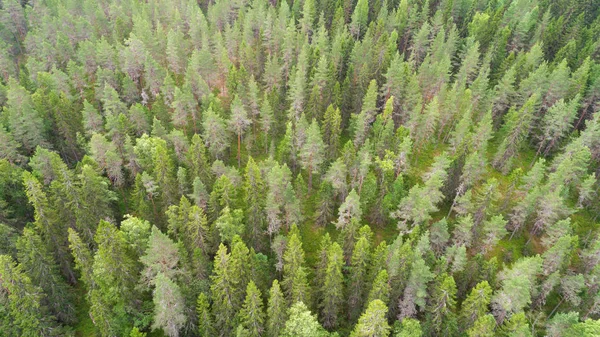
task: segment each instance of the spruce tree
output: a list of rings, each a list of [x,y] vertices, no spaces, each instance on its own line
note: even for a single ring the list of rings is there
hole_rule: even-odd
[[[242,326],[248,331],[248,335],[255,337],[263,335],[265,319],[263,309],[262,296],[259,289],[256,286],[253,281],[250,281],[246,289],[246,297],[240,312],[239,313],[240,318],[239,319]]]
[[[387,314],[387,306],[380,300],[373,300],[359,319],[359,321],[350,335],[352,337],[388,337],[391,329],[387,322],[386,316]]]
[[[4,255],[0,255],[0,287],[3,291],[3,305],[6,311],[1,314],[4,321],[3,326],[7,335],[22,336],[31,337],[44,335],[56,328],[55,324],[49,320],[42,305],[42,301],[44,296],[42,289],[34,285],[31,280],[22,269],[10,256]]]
[[[211,337],[216,335],[215,332],[214,320],[210,310],[208,298],[203,291],[198,297],[197,301],[196,310],[198,317],[198,331],[200,336],[205,337]]]
[[[328,256],[327,269],[324,276],[323,287],[321,290],[321,295],[322,297],[320,301],[321,315],[324,327],[332,329],[338,326],[339,322],[339,316],[342,306],[344,289],[343,288],[343,279],[342,268],[344,264],[342,248],[336,242],[330,245],[327,254]]]
[[[50,309],[51,314],[64,323],[71,323],[75,321],[75,309],[69,287],[60,273],[58,266],[42,241],[41,237],[30,228],[25,228],[22,234],[16,242],[17,254],[21,269],[31,280],[35,284],[39,286],[45,295],[43,303]]]
[[[304,250],[302,249],[302,245],[298,232],[291,230],[290,235],[283,258],[284,263],[283,268],[283,278],[282,285],[284,289],[288,303],[293,303],[300,302],[311,303],[311,296],[308,281],[308,274],[305,266],[304,257]]]
[[[452,336],[457,335],[458,329],[457,321],[455,312],[457,288],[453,277],[442,273],[435,282],[431,296],[429,300],[430,304],[427,310],[428,314],[428,328],[435,334],[441,334],[447,336]]]
[[[269,292],[269,296],[267,310],[266,333],[267,336],[272,337],[279,336],[285,325],[287,317],[286,311],[287,309],[283,293],[280,288],[278,280],[274,280]]]
[[[350,321],[353,321],[357,319],[363,307],[368,288],[368,268],[371,262],[371,245],[370,238],[365,235],[358,238],[353,251],[351,259],[351,265],[348,288],[348,304]]]
[[[486,315],[491,298],[492,290],[487,281],[482,281],[475,286],[462,304],[460,318],[460,325],[461,331],[468,330],[477,320]]]

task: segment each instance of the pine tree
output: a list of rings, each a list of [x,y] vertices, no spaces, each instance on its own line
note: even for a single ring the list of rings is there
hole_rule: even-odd
[[[241,165],[241,156],[240,152],[242,135],[245,131],[252,121],[248,117],[247,111],[239,97],[235,96],[231,104],[231,116],[229,122],[229,124],[233,131],[237,136],[237,153],[238,167],[242,166]]]
[[[179,261],[180,259],[178,247],[168,236],[163,233],[154,225],[152,228],[151,234],[148,240],[148,245],[144,256],[140,256],[140,261],[145,267],[142,276],[145,282],[150,285],[155,285],[157,276],[161,274],[172,281],[181,271],[179,265]]]
[[[261,336],[264,330],[265,319],[263,309],[262,296],[259,289],[256,286],[253,281],[250,281],[246,290],[246,297],[239,315],[242,326],[248,330],[248,336],[252,336],[254,337]]]
[[[186,317],[184,314],[184,301],[179,286],[168,277],[162,273],[158,273],[155,282],[155,288],[153,293],[154,313],[152,328],[155,329],[161,328],[169,337],[175,337],[179,336],[180,330],[185,323]]]
[[[387,306],[380,300],[375,300],[370,302],[367,308],[360,318],[352,333],[349,335],[352,337],[388,337],[391,329],[387,322],[386,316],[387,314]]]
[[[317,122],[314,118],[307,132],[306,139],[299,153],[301,164],[308,172],[309,175],[308,186],[309,193],[312,189],[312,177],[313,173],[318,173],[320,167],[324,160],[324,148],[325,148],[319,127]]]

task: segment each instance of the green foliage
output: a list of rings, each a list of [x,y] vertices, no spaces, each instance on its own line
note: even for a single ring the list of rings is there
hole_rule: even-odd
[[[287,318],[287,309],[285,301],[284,296],[277,280],[274,280],[271,289],[270,287],[267,311],[267,317],[266,330],[267,336],[278,336],[283,329],[285,325]]]
[[[303,302],[297,302],[289,308],[288,317],[289,317],[285,324],[285,326],[280,336],[285,337],[299,337],[328,336],[327,332],[321,327],[316,318],[310,311]]]
[[[4,1],[0,9],[0,254],[0,334],[10,336],[126,336],[130,335],[209,336],[386,336],[392,332],[399,336],[577,336],[596,335],[600,303],[598,220],[598,160],[600,156],[600,69],[598,65],[599,11],[593,2],[532,0],[356,1],[120,1]]]
[[[369,303],[368,307],[360,318],[355,328],[349,336],[356,337],[365,337],[369,336],[378,337],[385,337],[389,335],[390,327],[387,322],[386,316],[387,314],[387,306],[380,300],[374,300]]]
[[[246,297],[239,315],[241,324],[248,332],[248,336],[261,336],[264,330],[265,317],[264,317],[262,297],[260,290],[256,286],[251,280],[246,289]]]

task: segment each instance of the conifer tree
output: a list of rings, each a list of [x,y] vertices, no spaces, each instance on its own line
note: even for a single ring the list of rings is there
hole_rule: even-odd
[[[229,147],[229,138],[228,131],[226,128],[226,124],[223,118],[217,113],[211,105],[205,112],[204,111],[202,124],[204,132],[202,138],[205,142],[211,155],[216,158],[220,158],[223,156],[223,152]]]
[[[366,303],[371,303],[372,301],[377,299],[382,301],[386,305],[389,303],[390,289],[388,274],[387,270],[382,269],[377,275],[373,281],[372,287],[368,295]]]
[[[308,277],[306,269],[304,265],[304,251],[297,231],[291,230],[290,235],[283,258],[284,263],[283,268],[283,278],[282,285],[286,294],[287,302],[291,303],[302,302],[310,303],[311,299],[310,291],[307,277]]]
[[[418,320],[410,318],[406,318],[401,321],[396,321],[394,328],[394,336],[399,337],[422,337],[422,332],[420,323]]]
[[[194,134],[191,140],[190,146],[187,155],[188,168],[191,176],[200,178],[205,185],[208,181],[210,173],[208,161],[206,155],[206,148],[204,144],[204,141],[199,134]]]
[[[246,297],[239,315],[242,326],[248,330],[248,335],[255,337],[263,335],[265,321],[263,309],[262,296],[259,289],[256,286],[253,281],[250,281],[246,289]]]
[[[353,115],[354,131],[354,143],[357,148],[361,146],[369,135],[370,126],[375,118],[377,111],[377,81],[372,80],[363,99],[362,107],[360,113],[357,115]]]
[[[68,241],[69,239],[71,253],[74,259],[75,267],[80,273],[80,279],[89,292],[95,285],[93,274],[93,258],[92,253],[87,245],[82,240],[76,231],[72,229],[69,229]]]
[[[442,273],[435,282],[431,296],[429,300],[430,304],[428,310],[428,321],[430,326],[429,328],[436,333],[448,336],[456,335],[458,328],[455,311],[456,301],[456,285],[453,277]]]
[[[155,287],[153,295],[154,309],[154,318],[152,326],[153,329],[161,328],[169,337],[175,337],[179,336],[180,330],[185,323],[186,318],[184,314],[184,301],[179,286],[165,275],[160,272],[155,279]]]
[[[253,158],[249,157],[245,172],[245,177],[243,190],[244,192],[244,199],[246,206],[247,232],[249,233],[250,241],[255,249],[259,250],[263,246],[261,240],[264,229],[264,215],[265,193],[265,185],[258,167]]]
[[[272,337],[279,336],[285,325],[287,317],[286,312],[287,309],[283,293],[282,292],[278,280],[274,280],[269,292],[269,296],[267,310],[266,333],[267,336]]]
[[[387,322],[386,316],[387,314],[387,306],[380,300],[374,300],[369,303],[368,307],[360,318],[358,322],[350,336],[355,337],[366,337],[370,336],[375,337],[387,337],[391,329]]]
[[[0,255],[0,288],[4,292],[2,297],[6,312],[3,312],[1,317],[6,320],[2,325],[8,329],[4,332],[8,335],[33,337],[34,336],[42,336],[51,332],[55,327],[45,314],[42,302],[44,295],[43,290],[34,285],[31,280],[22,269],[10,256],[4,255]]]
[[[334,105],[329,105],[326,110],[323,120],[323,138],[328,150],[326,152],[328,158],[333,158],[337,153],[340,139],[341,127],[341,121],[342,123],[341,114],[339,108],[334,108]]]
[[[321,291],[325,288],[323,287],[328,264],[328,252],[330,247],[332,243],[330,235],[326,232],[321,238],[319,246],[318,257],[318,261],[315,267],[315,283],[314,281],[315,289],[315,294],[319,299],[323,297]]]
[[[342,269],[344,262],[342,248],[336,243],[334,243],[329,247],[327,255],[328,255],[327,269],[324,276],[323,287],[321,290],[321,295],[322,297],[320,301],[321,315],[324,327],[331,329],[337,327],[339,323],[338,318],[342,306],[344,289],[343,288],[343,278]]]
[[[433,278],[433,274],[422,258],[420,257],[418,252],[417,252],[412,263],[409,280],[404,290],[403,297],[400,306],[400,317],[413,317],[417,312],[416,306],[418,305],[420,309],[424,309],[425,305],[425,299],[427,292],[426,290],[428,282]]]
[[[487,281],[482,281],[475,286],[462,304],[460,318],[460,325],[461,331],[467,330],[478,320],[486,315],[487,309],[490,303],[492,293],[492,289],[489,285]]]
[[[124,309],[129,306],[134,298],[136,267],[135,261],[131,257],[123,233],[116,229],[114,225],[102,220],[99,224],[96,232],[95,239],[98,249],[95,254],[92,269],[95,286],[88,290],[91,308],[90,313],[103,336],[107,336],[125,331],[131,326],[131,318]]]
[[[174,242],[169,237],[163,233],[154,225],[152,228],[151,234],[148,240],[148,245],[144,256],[140,257],[140,261],[145,267],[142,276],[144,281],[151,285],[155,285],[156,279],[160,273],[161,274],[172,281],[181,272],[179,268],[179,253],[178,248]]]
[[[246,289],[241,289],[239,276],[240,270],[235,270],[237,266],[234,265],[231,254],[227,252],[227,248],[224,244],[220,244],[219,248],[216,254],[214,262],[214,273],[212,277],[211,290],[213,302],[212,311],[215,318],[215,325],[218,331],[231,332],[235,324],[235,315],[243,300],[243,291]]]
[[[25,228],[22,234],[16,242],[17,254],[22,272],[28,275],[33,283],[39,286],[45,295],[44,302],[52,314],[59,320],[65,323],[71,323],[75,321],[75,309],[69,287],[60,274],[58,266],[42,241],[40,236],[34,232],[31,228]]]
[[[251,123],[246,110],[238,96],[235,96],[231,104],[231,117],[229,121],[229,124],[233,131],[237,136],[237,153],[238,167],[242,166],[241,165],[241,156],[240,152],[242,136],[246,129]]]
[[[482,235],[483,241],[481,246],[482,253],[486,253],[490,249],[495,246],[498,242],[500,240],[507,235],[506,224],[507,226],[507,221],[500,215],[496,215],[488,220],[483,222]]]
[[[494,318],[491,314],[486,314],[475,321],[474,325],[466,332],[469,337],[491,337],[495,335],[494,332],[496,326],[496,322]]]
[[[79,200],[77,209],[75,209],[77,229],[86,236],[86,240],[89,244],[92,242],[97,224],[100,220],[112,217],[111,206],[111,202],[117,198],[113,192],[109,190],[109,181],[101,176],[89,165],[84,165],[81,170],[81,174],[78,177],[80,184],[78,196]]]
[[[512,163],[515,157],[521,148],[531,128],[537,103],[539,99],[537,95],[532,95],[520,109],[512,108],[506,116],[506,120],[502,132],[506,133],[506,136],[499,147],[494,158],[493,165],[506,174],[512,167]]]
[[[320,325],[315,317],[303,302],[297,302],[291,306],[288,313],[288,319],[285,324],[285,326],[280,336],[285,337],[326,337],[328,334]]]
[[[67,249],[67,233],[65,224],[61,222],[56,211],[50,204],[47,196],[38,180],[30,173],[26,171],[23,174],[23,182],[29,203],[33,206],[35,212],[34,216],[35,220],[34,224],[42,237],[43,242],[48,245],[48,250],[54,254],[54,257],[61,268],[61,272],[70,280],[74,280],[74,277]]]
[[[352,33],[356,39],[360,38],[362,34],[366,31],[368,20],[369,9],[369,5],[368,1],[364,0],[359,0],[356,5],[356,6],[352,15],[350,29]]]
[[[42,117],[36,109],[29,93],[12,77],[8,84],[8,89],[6,93],[6,105],[4,109],[4,115],[8,124],[8,128],[13,136],[14,140],[21,144],[24,149],[30,153],[39,145],[46,145],[44,125]]]
[[[368,285],[367,272],[367,268],[369,267],[371,255],[371,243],[368,235],[361,235],[354,246],[354,248],[351,259],[351,268],[349,278],[350,281],[348,287],[348,300],[349,316],[352,321],[356,320],[362,310]]]
[[[209,304],[208,298],[203,291],[198,297],[197,302],[196,309],[198,316],[198,329],[200,336],[207,337],[211,337],[215,335],[214,319],[211,314]]]
[[[318,173],[321,165],[324,159],[324,145],[319,126],[315,119],[313,119],[311,125],[307,131],[306,140],[299,153],[302,166],[307,170],[309,175],[308,182],[308,190],[311,191],[312,187],[312,179],[313,173]]]

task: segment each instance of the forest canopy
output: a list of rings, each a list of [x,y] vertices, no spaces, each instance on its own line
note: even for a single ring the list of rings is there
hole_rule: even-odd
[[[129,0],[0,0],[0,336],[36,336],[380,337],[463,336],[476,337],[600,337],[600,6],[596,1],[565,0]]]

